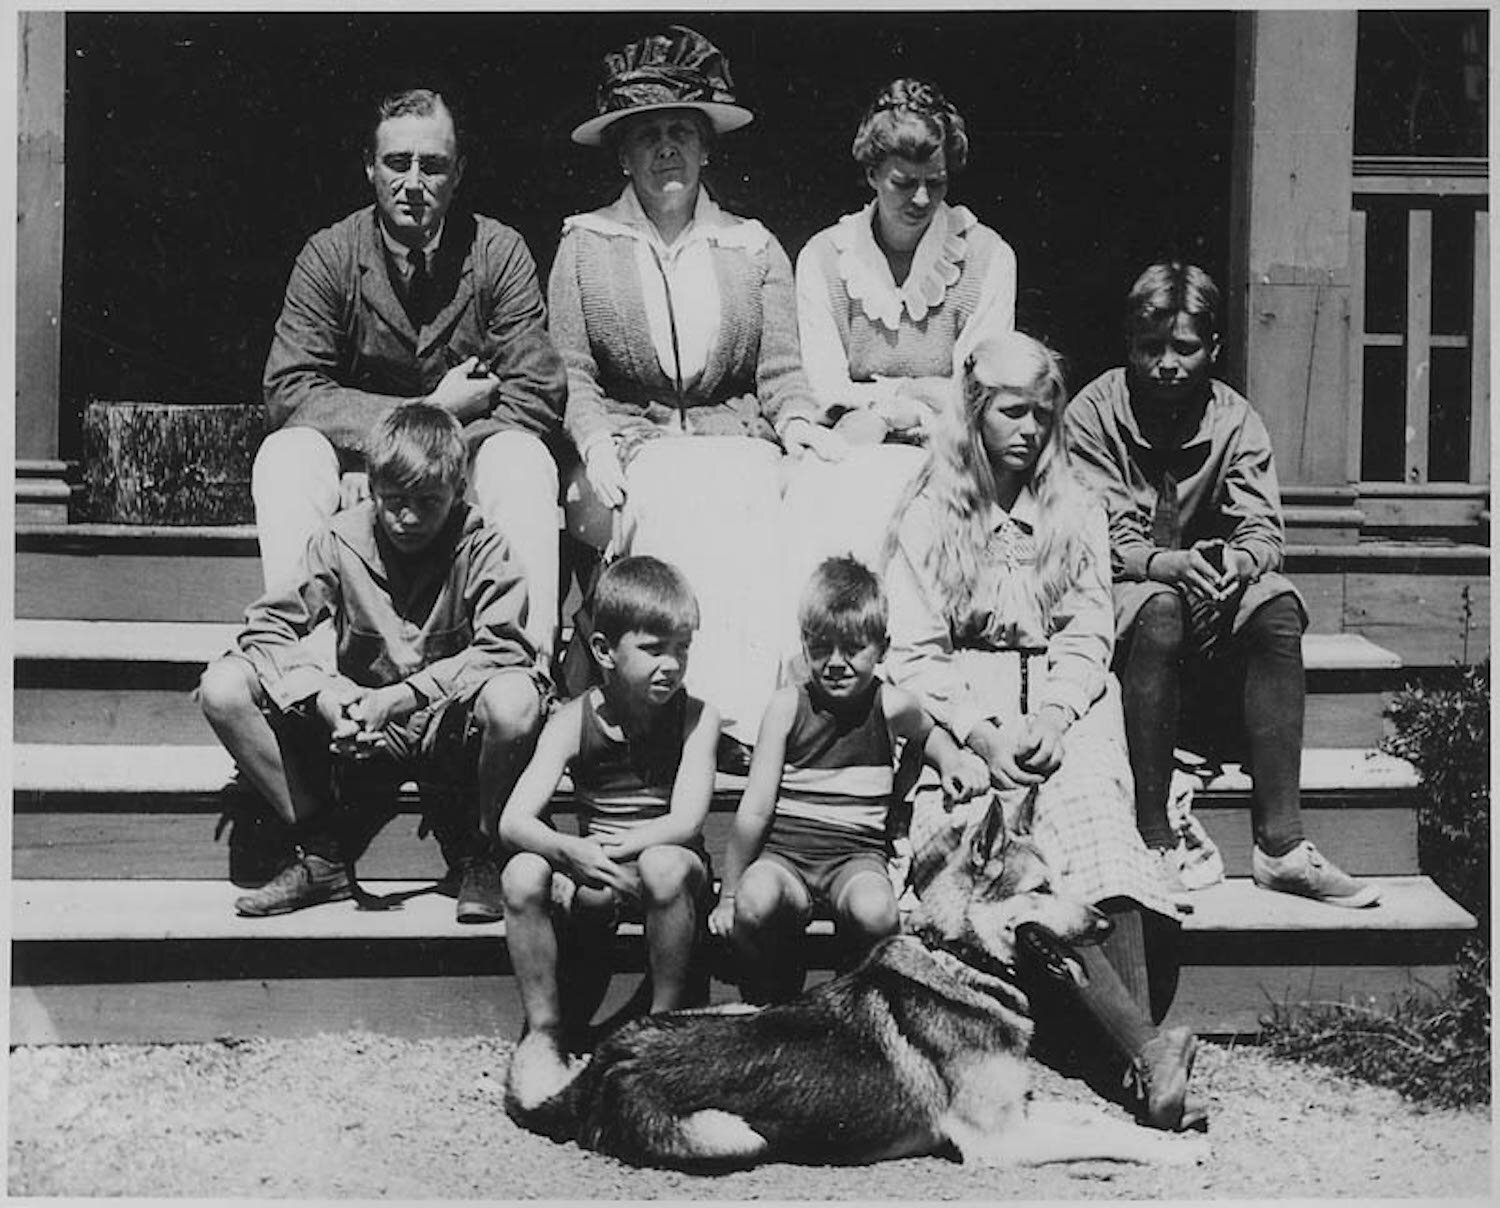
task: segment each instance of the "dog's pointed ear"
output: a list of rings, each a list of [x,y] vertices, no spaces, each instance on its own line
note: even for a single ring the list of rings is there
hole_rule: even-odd
[[[971,846],[969,854],[971,865],[976,872],[984,869],[990,860],[1004,845],[1006,838],[1006,824],[1000,794],[992,792],[985,813],[971,833]]]
[[[1026,792],[1017,806],[1014,818],[1008,821],[1008,828],[1012,834],[1028,836],[1032,833],[1038,787],[1033,785]]]

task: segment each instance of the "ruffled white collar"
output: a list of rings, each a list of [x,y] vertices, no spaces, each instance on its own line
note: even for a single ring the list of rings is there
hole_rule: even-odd
[[[741,218],[722,209],[704,189],[700,188],[692,221],[674,245],[674,249],[699,239],[718,245],[756,251],[765,246],[770,237],[769,232],[758,220]],[[604,235],[647,240],[660,239],[631,186],[627,185],[615,202],[594,211],[564,218],[563,233],[576,226]]]
[[[940,203],[914,252],[911,268],[905,281],[897,287],[884,253],[875,240],[873,229],[875,202],[838,220],[831,235],[837,252],[837,268],[850,298],[858,303],[868,318],[894,331],[900,326],[903,309],[913,322],[921,322],[929,311],[942,303],[949,288],[958,281],[967,248],[967,232],[979,222],[969,208]]]

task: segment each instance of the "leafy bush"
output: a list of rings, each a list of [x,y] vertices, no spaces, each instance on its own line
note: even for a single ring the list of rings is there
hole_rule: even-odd
[[[1420,866],[1440,887],[1479,919],[1479,934],[1462,948],[1451,985],[1440,995],[1414,993],[1390,1008],[1350,1003],[1319,1003],[1277,1007],[1263,1037],[1275,1054],[1319,1064],[1438,1106],[1465,1106],[1490,1102],[1491,1032],[1489,769],[1490,668],[1488,663],[1463,668],[1454,683],[1440,687],[1414,687],[1399,694],[1389,710],[1396,730],[1385,749],[1414,763],[1423,780],[1419,817]]]
[[[1422,868],[1453,898],[1481,919],[1481,929],[1487,933],[1490,909],[1490,771],[1489,760],[1490,668],[1487,662],[1463,668],[1456,686],[1436,688],[1416,687],[1398,694],[1389,711],[1396,730],[1386,749],[1414,763],[1423,778],[1423,800],[1418,817]]]

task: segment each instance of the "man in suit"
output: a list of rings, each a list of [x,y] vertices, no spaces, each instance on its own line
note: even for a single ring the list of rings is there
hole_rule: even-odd
[[[454,114],[440,93],[416,88],[385,97],[377,106],[363,158],[374,202],[309,238],[294,264],[264,373],[263,389],[272,429],[256,456],[251,485],[267,589],[293,578],[309,538],[340,509],[365,497],[362,446],[384,415],[401,402],[421,398],[455,414],[465,428],[473,496],[482,515],[505,535],[528,583],[527,631],[544,661],[553,648],[558,604],[558,471],[549,447],[559,440],[566,389],[564,369],[548,335],[534,261],[518,232],[490,218],[452,206],[465,166]]]

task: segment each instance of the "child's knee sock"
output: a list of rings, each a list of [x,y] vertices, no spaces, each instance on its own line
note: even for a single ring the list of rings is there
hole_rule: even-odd
[[[1240,636],[1245,654],[1244,713],[1253,799],[1253,823],[1257,845],[1270,856],[1283,855],[1304,838],[1300,812],[1300,780],[1305,702],[1305,675],[1301,652],[1302,619],[1300,610],[1291,596],[1280,596],[1261,607],[1247,621]]]
[[[1149,847],[1165,848],[1173,845],[1173,834],[1166,815],[1178,725],[1181,691],[1180,655],[1184,632],[1181,603],[1175,594],[1156,596],[1146,603],[1132,629],[1121,675],[1127,745],[1135,781],[1135,803],[1138,829]]]
[[[1099,950],[1129,995],[1143,1012],[1150,1012],[1151,996],[1141,907],[1130,901],[1111,901],[1100,906],[1112,924],[1109,934],[1099,945]]]

